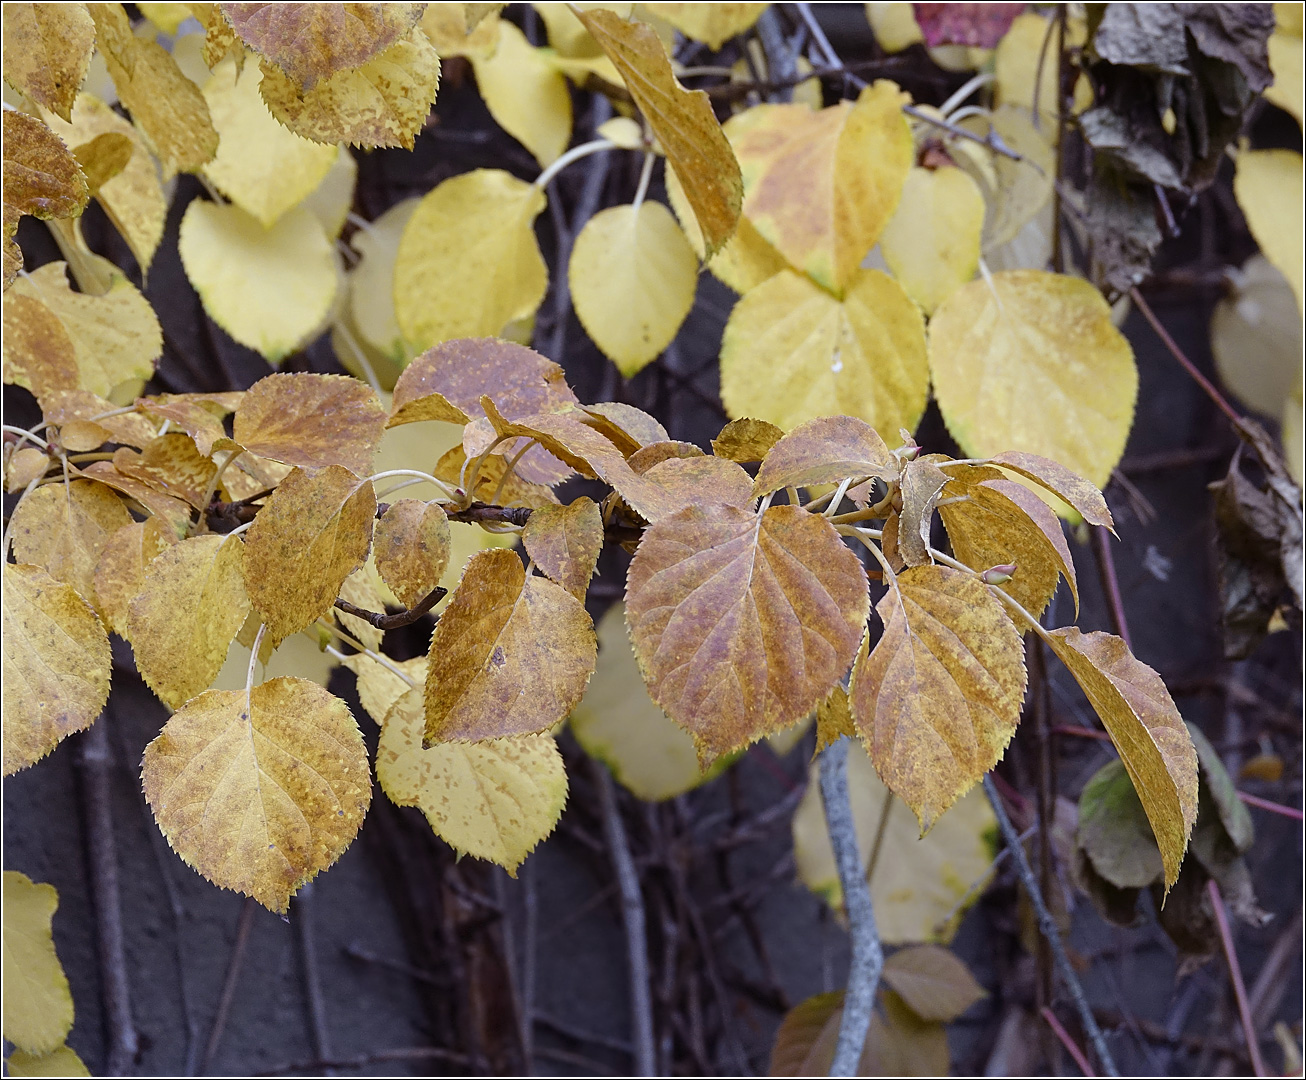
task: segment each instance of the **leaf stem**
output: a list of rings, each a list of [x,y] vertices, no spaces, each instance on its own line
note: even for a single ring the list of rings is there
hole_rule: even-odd
[[[1119,1072],[1066,951],[1055,920],[1047,906],[1019,836],[1011,821],[991,774],[983,776],[984,789],[998,822],[1006,847],[1011,851],[1018,875],[1035,911],[1039,928],[1052,950],[1054,961],[1069,991],[1082,1025],[1107,1075],[1118,1076]]]
[[[847,760],[849,741],[845,735],[826,748],[820,756],[820,788],[828,832],[834,853],[852,940],[852,956],[841,1021],[830,1076],[856,1076],[868,1032],[875,998],[883,967],[883,950],[876,923],[869,885],[862,871],[854,818],[848,789]]]
[[[38,445],[43,449],[48,449],[48,442],[40,438],[32,431],[8,424],[2,424],[0,428],[5,432],[20,436],[17,449],[21,446],[24,441],[29,441]]]
[[[853,483],[854,477],[846,477],[839,485],[833,495],[829,503],[823,512],[823,516],[830,519],[844,498],[848,490]]]
[[[1024,618],[1032,629],[1045,641],[1052,645],[1052,640],[1048,631],[1031,613],[999,586],[984,582],[986,586]],[[974,569],[936,549],[931,547],[926,550],[934,560],[949,567],[966,573],[974,577],[982,579],[982,575]]]
[[[1085,1077],[1095,1077],[1096,1073],[1081,1049],[1074,1041],[1049,1006],[1045,1006],[1040,1010],[1041,1014],[1063,1046],[1073,1059]]]
[[[592,154],[618,148],[617,144],[605,138],[600,138],[579,145],[566,152],[540,173],[532,185],[542,191],[554,177],[563,169],[574,162]]]
[[[458,493],[449,485],[431,474],[417,470],[405,469],[386,470],[372,475],[366,478],[375,484],[375,480],[396,476],[414,477],[429,482],[443,491],[451,498],[457,498]]]
[[[208,485],[207,489],[200,505],[203,509],[199,515],[197,525],[199,533],[204,533],[208,531],[208,516],[206,512],[214,497],[223,474],[236,458],[237,458],[247,451],[243,448],[229,451],[224,461],[216,470]]]
[[[7,562],[10,546],[13,521],[19,507],[27,496],[41,484],[43,476],[37,476],[30,482],[19,497],[10,514],[9,521],[4,530],[3,535],[0,539],[0,561]]]
[[[1223,950],[1226,958],[1242,1027],[1255,1076],[1262,1077],[1267,1075],[1259,1045],[1239,961],[1233,941],[1229,921],[1217,880],[1211,879],[1208,883],[1209,896],[1214,912]]]
[[[509,477],[521,459],[532,446],[537,445],[538,440],[531,439],[527,441],[508,463],[489,501],[490,505],[498,505],[500,497]]]
[[[397,677],[404,681],[410,688],[415,688],[418,684],[407,674],[382,653],[370,649],[365,646],[361,648],[361,652],[388,670]],[[349,658],[346,655],[331,645],[326,645],[324,651],[342,663]]]
[[[266,623],[261,623],[251,648],[251,654],[247,674],[247,679],[245,688],[247,720],[252,724],[252,718],[248,715],[251,708],[250,701],[254,677],[255,666],[258,661],[262,641],[266,632]]]
[[[345,341],[365,375],[366,380],[378,397],[382,394],[382,389],[372,364],[346,324],[342,318],[335,321],[334,327]]]
[[[632,204],[632,210],[637,214],[646,196],[649,185],[656,156],[652,151],[646,152],[636,192]]]

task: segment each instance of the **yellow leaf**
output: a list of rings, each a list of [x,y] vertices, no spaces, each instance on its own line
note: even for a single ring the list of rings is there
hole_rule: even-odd
[[[39,567],[23,563],[3,566],[3,682],[6,700],[3,715],[3,773],[7,776],[40,760],[65,737],[92,725],[107,700],[110,682],[110,650],[106,632],[88,602],[69,586],[55,580]]]
[[[605,209],[589,219],[576,239],[569,266],[570,286],[577,317],[603,353],[615,362],[624,376],[630,378],[654,359],[672,342],[693,305],[697,284],[697,259],[669,210],[659,203],[645,201],[641,206],[618,206]]]
[[[1055,172],[1055,152],[1043,134],[1033,126],[1030,111],[1018,105],[1005,105],[989,113],[964,119],[962,126],[982,136],[994,132],[1012,149],[1022,156],[1020,161],[977,147],[973,158],[969,150],[959,157],[960,163],[979,184],[984,193],[986,205],[983,239],[985,252],[1009,243],[1047,206],[1051,197]]]
[[[336,147],[310,141],[295,135],[272,117],[259,94],[260,72],[255,64],[246,64],[238,74],[234,62],[223,63],[204,87],[204,96],[221,140],[215,158],[204,167],[203,173],[223,194],[269,229],[284,213],[304,200],[324,179],[341,151]]]
[[[130,525],[132,520],[121,500],[106,487],[89,480],[76,480],[69,483],[51,483],[38,488],[20,501],[14,512],[9,527],[15,556],[19,562],[40,566],[57,580],[69,585],[88,601],[93,601],[95,567],[106,543],[117,530]]]
[[[842,685],[837,685],[818,707],[816,712],[817,738],[814,757],[845,735],[855,740],[857,736],[850,709],[847,692]]]
[[[687,37],[705,43],[714,53],[728,40],[749,30],[769,5],[768,3],[648,3],[643,5],[644,10],[667,21]]]
[[[469,31],[464,9],[467,5],[459,3],[428,3],[419,26],[442,58],[461,56],[472,58],[492,55],[499,41],[500,21],[496,13],[482,19]]]
[[[805,271],[819,284],[838,293],[851,285],[860,265],[896,210],[913,158],[912,134],[901,109],[907,98],[894,83],[881,81],[863,90],[856,103],[843,102],[815,113],[802,105],[774,105],[756,108],[740,115],[731,125],[731,141],[742,165],[745,193],[744,215],[790,264]]]
[[[764,421],[747,418],[742,418],[729,422],[711,442],[714,455],[740,463],[761,462],[770,450],[784,435],[783,430]]]
[[[515,25],[502,20],[499,24],[498,43],[492,55],[470,55],[478,87],[489,111],[499,125],[527,148],[542,166],[548,166],[560,156],[570,142],[572,123],[571,95],[565,76],[555,69]]]
[[[681,184],[704,238],[707,257],[716,253],[734,233],[740,216],[743,191],[738,165],[704,91],[686,91],[674,77],[668,56],[654,29],[643,23],[626,21],[610,11],[577,12],[577,17],[612,61],[662,147]]]
[[[1051,631],[1046,639],[1079,684],[1108,731],[1142,803],[1163,857],[1166,891],[1175,883],[1197,814],[1198,785],[1196,752],[1187,730],[1160,676],[1135,658],[1121,639],[1099,631],[1084,635],[1074,626]]]
[[[121,173],[129,163],[136,149],[136,144],[127,134],[116,132],[106,132],[85,143],[74,147],[74,155],[86,178],[91,195],[95,195],[103,185]]]
[[[128,413],[110,416],[104,414],[117,411],[112,403],[85,390],[54,390],[39,395],[39,401],[46,421],[56,427],[76,421],[93,421],[105,430],[115,443],[143,447],[156,437],[155,429],[146,418],[136,413]]]
[[[404,498],[390,505],[377,524],[374,536],[376,566],[386,584],[406,607],[412,608],[437,587],[449,562],[451,537],[447,516],[439,504]]]
[[[174,58],[156,42],[135,36],[121,3],[96,3],[87,5],[96,27],[96,40],[121,100],[163,164],[165,179],[177,172],[195,172],[214,157],[219,137],[211,122],[208,107],[198,87],[183,75]]]
[[[340,586],[339,598],[367,611],[384,613],[387,599],[381,592],[383,585],[375,569],[375,563],[369,560],[364,566],[347,576]],[[368,648],[379,651],[385,632],[358,616],[337,609],[330,613],[349,635]]]
[[[950,942],[968,905],[981,895],[980,885],[992,874],[996,822],[983,791],[975,788],[941,816],[929,834],[922,838],[915,817],[885,788],[860,744],[853,744],[848,751],[849,786],[862,865],[868,865],[873,846],[879,850],[870,883],[879,934],[886,943]],[[812,762],[809,786],[793,822],[794,849],[800,880],[837,909],[843,902],[825,821],[818,776],[819,762]]]
[[[356,653],[345,657],[341,664],[355,673],[360,701],[364,708],[379,726],[383,725],[393,705],[409,690],[421,686],[425,679],[427,667],[427,657],[421,656],[405,661],[388,660],[391,666],[403,672],[406,677],[401,677],[385,665],[362,653]]]
[[[339,238],[353,205],[358,168],[355,158],[346,148],[341,147],[322,181],[299,204],[312,212],[321,222],[328,237],[334,241]]]
[[[648,694],[626,634],[624,605],[619,602],[612,605],[597,626],[599,648],[597,668],[583,699],[571,715],[570,728],[585,752],[603,762],[621,784],[642,800],[662,801],[687,792],[719,773],[732,759],[723,756],[707,773],[700,770],[693,738],[662,711]]]
[[[175,709],[211,686],[223,666],[230,644],[249,612],[250,604],[243,581],[244,546],[238,537],[207,535],[184,540],[164,550],[145,567],[140,590],[128,607],[126,631],[141,675],[163,703]]]
[[[1221,380],[1246,407],[1267,416],[1278,417],[1301,374],[1303,327],[1295,297],[1285,277],[1262,254],[1253,255],[1240,269],[1225,271],[1231,288],[1217,303],[1211,318],[1211,348]]]
[[[312,472],[295,469],[270,496],[247,533],[244,569],[246,588],[255,610],[261,615],[274,644],[307,627],[331,610],[344,580],[366,561],[377,503],[371,483],[337,464]]]
[[[207,499],[218,470],[211,459],[200,454],[191,438],[180,432],[171,432],[151,441],[140,454],[126,446],[114,452],[113,465],[119,473],[137,480],[165,494],[182,499],[198,510],[207,510]]]
[[[110,460],[93,462],[80,471],[80,475],[120,492],[136,502],[150,514],[169,527],[177,538],[187,535],[192,523],[192,508],[185,502],[135,478],[119,472]]]
[[[1278,2],[1275,6],[1277,27],[1268,42],[1268,59],[1275,82],[1264,91],[1265,99],[1290,113],[1302,126],[1304,101],[1306,97],[1303,81],[1303,39],[1301,13],[1298,5]]]
[[[969,456],[984,457],[1011,448],[1053,459],[1100,487],[1105,484],[1123,451],[1132,422],[1138,375],[1130,345],[1112,324],[1109,307],[1094,287],[1081,279],[1040,271],[1004,271],[961,287],[938,308],[929,326],[929,360],[937,400],[951,433]]]
[[[466,741],[538,733],[563,720],[580,700],[595,666],[596,648],[593,626],[581,603],[559,586],[538,576],[527,577],[520,558],[508,549],[497,549],[473,554],[431,637],[430,662],[425,691],[425,739],[429,742]]]
[[[482,461],[479,479],[472,495],[476,501],[494,505],[535,507],[560,505],[550,486],[523,481],[515,470],[509,471],[510,458],[497,454],[491,454]],[[433,470],[433,474],[456,488],[470,481],[470,476],[463,471],[468,463],[468,456],[460,443],[443,454]]]
[[[264,3],[226,3],[220,7],[241,39],[306,90],[346,69],[357,68],[408,34],[421,17],[424,5],[413,3],[319,3],[308,5],[271,5]]]
[[[527,521],[521,539],[528,556],[545,575],[583,602],[604,541],[603,521],[598,506],[589,498],[581,496],[567,506],[547,506],[536,508]]]
[[[572,12],[572,5],[568,3],[549,2],[531,4],[546,26],[549,44],[564,58],[592,58],[603,54],[598,43]],[[610,11],[625,19],[630,17],[635,4],[617,2],[613,3],[579,3],[574,6],[586,11],[601,9]]]
[[[367,751],[360,732],[345,703],[312,682],[281,677],[261,684],[249,691],[208,691],[179,709],[145,750],[142,772],[143,792],[164,834],[182,859],[215,884],[250,896],[275,912],[284,912],[294,891],[335,862],[357,833],[369,803],[371,787]]]
[[[363,476],[368,474],[385,426],[385,411],[371,388],[347,376],[297,373],[268,375],[254,384],[244,395],[234,415],[233,438],[249,451],[285,464],[309,468],[338,464]]]
[[[167,206],[154,161],[141,136],[131,124],[93,94],[83,91],[77,98],[69,124],[51,119],[52,129],[71,146],[85,145],[103,134],[121,135],[132,140],[134,148],[131,158],[120,173],[103,183],[94,194],[113,226],[127,243],[143,273],[147,273],[162,236],[167,214]]]
[[[994,98],[997,105],[1015,104],[1038,114],[1037,129],[1050,144],[1056,144],[1060,97],[1058,82],[1061,44],[1057,18],[1033,13],[1018,15],[997,46],[994,55]],[[1068,21],[1068,44],[1073,47],[1084,45],[1086,26],[1083,18],[1072,16]],[[1072,111],[1078,112],[1092,102],[1092,92],[1082,76],[1075,86]]]
[[[143,522],[136,522],[115,532],[103,548],[95,570],[94,587],[96,605],[109,629],[126,638],[129,604],[142,590],[145,570],[156,555],[177,542],[177,535],[157,518],[150,518]]]
[[[53,464],[52,458],[45,452],[34,447],[28,446],[13,452],[12,456],[6,455],[5,470],[5,491],[11,493],[20,492],[34,480],[43,475]]]
[[[754,494],[761,496],[790,486],[809,488],[817,485],[835,483],[851,477],[878,476],[888,480],[897,479],[899,468],[897,460],[875,430],[865,423],[850,416],[828,416],[810,420],[776,441],[763,460],[754,485]]]
[[[67,979],[55,950],[52,934],[52,918],[58,906],[58,893],[52,885],[34,882],[22,873],[6,869],[3,874],[3,975],[6,986],[3,1013],[3,1036],[22,1050],[34,1054],[49,1053],[61,1045],[73,1023],[74,1009]]]
[[[350,309],[354,325],[364,341],[384,355],[394,369],[390,385],[412,356],[406,344],[396,317],[394,282],[394,271],[402,234],[421,201],[417,197],[398,202],[365,228],[361,228],[350,238],[350,244],[361,256],[348,275],[350,291]]]
[[[923,316],[900,285],[879,271],[862,270],[849,283],[842,302],[795,271],[782,271],[752,290],[734,307],[725,329],[721,352],[721,395],[730,416],[759,418],[787,429],[819,416],[843,414],[860,418],[879,431],[914,430],[924,410],[929,387]]]
[[[1005,479],[998,470],[951,465],[946,469],[951,481],[943,492],[943,503],[939,508],[956,559],[981,572],[991,567],[1015,563],[1016,570],[1002,588],[1035,617],[1041,615],[1055,591],[1060,573],[1066,577],[1078,612],[1077,581],[1072,558],[1059,521],[1043,499],[1020,484]]]
[[[495,335],[510,321],[531,316],[544,298],[549,276],[535,237],[533,222],[546,205],[544,192],[502,171],[480,169],[445,180],[423,198],[404,230],[393,272],[394,305],[399,325],[407,341],[418,350],[450,339]]]
[[[1303,262],[1303,160],[1300,152],[1275,149],[1256,151],[1243,150],[1237,155],[1234,192],[1252,233],[1265,256],[1289,281],[1297,301],[1299,315],[1306,310]]]
[[[1019,721],[1026,680],[1022,641],[1005,610],[979,581],[959,571],[939,566],[916,566],[902,572],[876,607],[885,629],[874,650],[863,639],[849,693],[853,719],[885,784],[914,811],[925,834],[940,815],[976,784],[1001,758]]]
[[[389,798],[397,804],[417,806],[425,814],[433,830],[457,851],[497,863],[513,875],[526,856],[553,831],[568,796],[565,768],[554,737],[548,733],[523,735],[470,744],[440,743],[423,749],[423,699],[420,687],[408,691],[393,705],[385,720],[377,752],[377,778]]]
[[[236,341],[259,352],[274,365],[303,345],[322,325],[335,299],[338,282],[336,256],[319,219],[302,205],[287,211],[268,230],[241,208],[194,199],[181,221],[178,246],[185,271],[210,317]]]
[[[187,3],[137,3],[137,9],[162,33],[169,36],[175,36],[181,24],[192,16]]]
[[[79,216],[89,199],[89,188],[76,160],[59,138],[41,120],[7,107],[3,115],[3,152],[4,282],[6,289],[23,266],[22,255],[13,238],[22,215],[30,214],[43,219]]]
[[[184,394],[164,394],[137,400],[137,407],[145,414],[160,420],[170,420],[173,427],[190,435],[202,457],[209,457],[213,452],[214,444],[226,436],[221,419],[236,408],[244,394],[238,392],[234,394],[206,394],[202,393]]]
[[[31,1077],[88,1077],[92,1075],[75,1051],[65,1045],[61,1045],[54,1050],[42,1055],[33,1055],[21,1050],[14,1053],[6,1060],[8,1075],[16,1077],[26,1076]]]
[[[5,81],[24,95],[67,121],[89,65],[95,41],[95,27],[83,3],[8,3],[3,6],[3,69]]]
[[[653,699],[694,737],[702,765],[794,723],[813,710],[845,672],[856,649],[868,611],[867,580],[860,564],[827,521],[790,506],[770,507],[762,516],[732,506],[688,506],[647,529],[627,575],[626,619],[637,658]]]
[[[897,210],[885,227],[880,243],[883,256],[898,281],[928,316],[959,286],[973,279],[978,267],[985,214],[984,198],[974,180],[959,168],[949,167],[931,170],[914,166],[909,172]]]
[[[877,42],[888,53],[896,53],[924,40],[910,3],[869,2],[864,5],[868,20]]]
[[[313,141],[331,144],[345,142],[363,147],[401,147],[411,150],[436,97],[440,72],[439,56],[419,28],[368,60],[361,67],[341,70],[314,85],[311,90],[301,90],[280,69],[265,61],[260,65],[263,75],[260,91],[272,114],[295,133]]]
[[[608,139],[621,149],[645,151],[649,149],[641,124],[632,118],[623,116],[615,116],[600,124],[595,132],[596,136]]]
[[[74,344],[57,316],[35,296],[20,289],[10,289],[3,294],[3,346],[4,382],[22,386],[41,396],[53,390],[73,390],[78,386],[79,375]]]
[[[665,490],[664,505],[652,520],[658,520],[685,506],[715,503],[749,509],[753,508],[752,482],[747,472],[734,462],[715,456],[694,455],[689,457],[675,456],[651,465],[641,474]]]

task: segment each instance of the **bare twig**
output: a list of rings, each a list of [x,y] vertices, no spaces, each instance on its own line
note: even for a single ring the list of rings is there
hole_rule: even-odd
[[[90,869],[91,888],[95,911],[96,935],[107,1036],[106,1074],[112,1076],[129,1075],[139,1049],[138,1035],[132,1017],[123,934],[116,847],[110,786],[111,754],[108,736],[109,713],[107,709],[83,736],[80,761]]]
[[[1110,539],[1106,528],[1098,526],[1093,528],[1094,551],[1098,562],[1101,580],[1115,632],[1132,652],[1133,648],[1120,587],[1110,543]]]
[[[592,773],[600,798],[604,831],[620,890],[628,954],[635,1075],[654,1076],[657,1071],[645,925],[645,911],[640,885],[621,816],[614,783],[605,766],[597,760],[591,760]]]
[[[1238,797],[1248,805],[1300,821],[1303,820],[1303,813],[1301,809],[1270,801],[1243,791],[1237,791]]]
[[[883,965],[883,951],[876,924],[869,886],[863,875],[847,781],[848,740],[845,736],[823,751],[820,760],[820,785],[828,832],[834,852],[852,939],[852,956],[842,1018],[829,1076],[857,1076]]]
[[[324,1000],[322,994],[314,937],[314,886],[311,881],[301,887],[295,898],[295,921],[297,927],[313,1050],[319,1059],[325,1061],[332,1058]],[[334,1070],[326,1067],[325,1075],[334,1075]]]
[[[1083,1052],[1063,1026],[1050,1007],[1044,1006],[1041,1010],[1041,1014],[1058,1039],[1077,1064],[1085,1077],[1096,1077],[1095,1073]]]
[[[1229,971],[1241,1023],[1254,1073],[1259,1078],[1267,1075],[1262,1058],[1240,965],[1234,945],[1227,914],[1218,883],[1213,879],[1208,882],[1208,889]]]
[[[393,614],[372,612],[339,598],[333,603],[336,609],[362,619],[373,627],[385,631],[408,625],[427,613],[447,595],[447,590],[438,586],[411,609]]]
[[[251,897],[246,897],[242,907],[218,1006],[200,1065],[200,1075],[207,1075],[216,1055],[235,994],[249,936],[258,903]]]
[[[1087,1000],[1082,987],[1067,954],[1054,918],[1048,909],[1027,856],[992,777],[990,773],[983,778],[984,789],[998,821],[1006,846],[1011,850],[1018,875],[1035,910],[1040,931],[1048,940],[1057,967],[1069,991],[1082,1025],[1092,1044],[1104,1071],[1110,1076],[1118,1076],[1119,1072]]]

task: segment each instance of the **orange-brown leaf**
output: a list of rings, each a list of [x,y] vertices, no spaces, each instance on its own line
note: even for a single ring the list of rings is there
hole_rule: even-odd
[[[898,476],[898,462],[877,432],[862,420],[847,416],[818,417],[800,425],[776,442],[763,461],[754,485],[754,494],[761,496],[789,486],[804,487],[841,481],[850,477],[879,476],[892,479]]]
[[[488,455],[482,462],[476,488],[472,495],[473,499],[493,505],[534,507],[560,504],[549,486],[529,482],[521,478],[515,470],[508,472],[509,459],[496,453]],[[463,472],[468,460],[461,442],[444,453],[432,471],[435,476],[459,488],[467,479]]]
[[[139,453],[129,448],[120,448],[114,453],[113,464],[119,473],[136,480],[160,492],[183,500],[197,509],[204,510],[206,498],[217,473],[217,467],[209,457],[201,455],[190,435],[178,432],[164,435],[153,440]]]
[[[5,80],[23,94],[67,121],[91,60],[96,28],[82,3],[8,3],[3,6],[3,68]]]
[[[619,402],[602,402],[582,407],[589,418],[585,421],[612,441],[628,456],[645,446],[670,439],[667,431],[655,418],[635,407]]]
[[[462,741],[537,733],[564,719],[579,702],[598,659],[593,625],[581,602],[557,584],[539,577],[527,577],[521,559],[509,549],[497,548],[473,554],[431,637],[425,696],[426,721],[425,742]]]
[[[347,376],[298,373],[268,375],[248,389],[235,412],[233,438],[248,450],[284,464],[308,468],[338,465],[362,476],[368,474],[386,422],[385,412],[374,392],[366,384]]]
[[[899,554],[907,566],[919,566],[932,562],[928,550],[931,525],[935,507],[949,478],[933,461],[917,459],[905,463],[900,481],[902,507],[899,515],[897,542]]]
[[[785,434],[782,429],[766,421],[749,418],[742,418],[729,422],[712,441],[713,454],[740,463],[761,462],[773,447]]]
[[[147,398],[138,398],[136,403],[143,413],[171,422],[172,426],[185,432],[192,437],[200,454],[206,458],[212,454],[215,442],[226,436],[221,417],[234,410],[243,395],[196,394],[165,394]],[[235,397],[234,403],[222,399]]]
[[[639,665],[654,701],[694,736],[703,763],[803,719],[828,693],[846,671],[863,630],[869,605],[866,577],[859,562],[827,521],[792,506],[771,507],[760,515],[718,504],[686,507],[646,530],[627,577],[627,620]]]
[[[1061,498],[1091,524],[1104,526],[1114,531],[1113,519],[1101,493],[1093,484],[1051,459],[1028,453],[1008,451],[989,459],[995,464],[1024,476]]]
[[[673,457],[652,466],[643,474],[647,479],[655,482],[665,489],[669,497],[669,505],[674,505],[675,509],[689,505],[715,503],[751,509],[753,501],[751,477],[737,464],[724,457],[705,456]]]
[[[883,782],[915,812],[923,832],[999,761],[1018,724],[1026,680],[1022,640],[1004,609],[977,578],[939,565],[907,568],[876,606],[885,630],[873,651],[864,640],[854,668],[850,696],[854,721]]]
[[[447,515],[438,503],[404,499],[390,505],[377,523],[374,538],[376,567],[383,580],[405,606],[412,608],[439,584],[449,560],[451,539]]]
[[[157,435],[157,431],[144,417],[134,412],[110,416],[104,414],[117,411],[117,407],[105,399],[85,390],[71,390],[59,389],[37,394],[46,421],[56,426],[73,421],[93,421],[105,429],[115,442],[144,449]]]
[[[191,526],[192,508],[183,500],[167,494],[141,481],[118,472],[111,461],[101,460],[88,464],[81,470],[79,475],[99,482],[133,499],[158,520],[166,524],[177,538],[184,536]]]
[[[79,216],[89,200],[90,193],[84,176],[69,149],[40,119],[7,107],[3,113],[3,201],[5,208],[44,219]]]
[[[36,297],[22,294],[15,290],[5,292],[3,299],[3,382],[24,386],[39,396],[54,390],[76,390],[80,380],[74,345],[62,323],[54,313]]]
[[[112,535],[102,551],[95,571],[94,584],[96,604],[109,628],[124,638],[129,604],[142,589],[145,567],[163,550],[177,542],[178,536],[156,517],[120,529]]]
[[[581,496],[567,506],[543,507],[533,511],[523,531],[522,542],[529,556],[543,573],[583,602],[604,541],[603,521],[598,506],[589,498]]]

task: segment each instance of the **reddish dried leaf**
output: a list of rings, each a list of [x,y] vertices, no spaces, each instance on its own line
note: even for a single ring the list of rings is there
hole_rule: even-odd
[[[666,440],[643,447],[629,457],[628,462],[632,471],[640,475],[644,474],[661,462],[677,458],[685,459],[705,456],[703,451],[695,444],[672,440]]]
[[[990,49],[996,46],[1015,20],[1026,8],[1025,3],[913,3],[912,6],[926,46],[932,48],[943,45],[960,45]]]
[[[284,464],[308,468],[338,465],[360,475],[368,475],[386,422],[385,412],[375,394],[366,384],[345,375],[297,374],[272,374],[250,386],[235,413],[233,439],[248,450]]]
[[[200,454],[207,458],[213,453],[214,444],[226,436],[221,418],[238,406],[240,395],[236,395],[236,402],[229,407],[220,399],[225,395],[203,394],[166,394],[148,398],[138,398],[136,404],[145,414],[167,421],[192,437]]]

